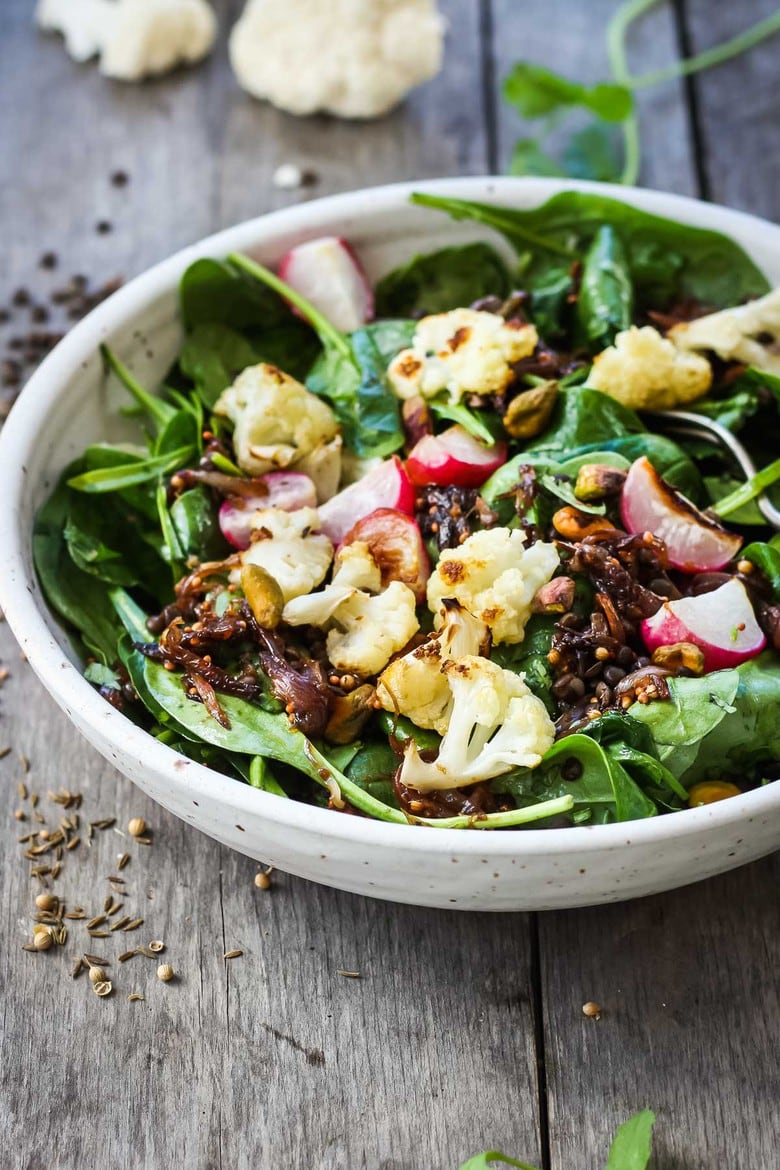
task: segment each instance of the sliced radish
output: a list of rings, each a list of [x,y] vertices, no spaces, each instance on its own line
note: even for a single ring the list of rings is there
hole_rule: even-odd
[[[386,585],[393,581],[401,581],[413,590],[418,604],[425,600],[427,583],[430,572],[430,562],[419,527],[410,516],[396,509],[380,508],[359,520],[348,532],[343,543],[350,544],[359,541],[366,543],[381,572],[382,584]]]
[[[406,465],[410,479],[416,485],[434,484],[446,486],[479,487],[501,466],[506,462],[507,454],[506,443],[498,442],[489,446],[473,436],[459,423],[438,435],[428,435],[419,440],[409,454]]]
[[[374,297],[373,290],[364,270],[349,244],[342,238],[330,236],[309,241],[293,248],[283,257],[278,270],[279,277],[309,301],[340,331],[350,333],[374,318]]]
[[[244,550],[249,545],[254,515],[258,509],[277,508],[292,512],[304,507],[316,507],[317,497],[314,481],[306,474],[294,472],[270,472],[259,478],[267,489],[267,493],[254,496],[237,496],[224,499],[219,512],[219,522],[222,533],[231,545]]]
[[[392,508],[410,516],[414,513],[415,491],[398,456],[393,456],[373,469],[361,479],[342,490],[319,508],[321,529],[336,544],[341,543],[357,521],[380,508]]]
[[[697,509],[689,500],[662,479],[645,455],[632,464],[624,485],[621,500],[621,515],[627,531],[633,533],[651,532],[665,542],[670,565],[687,572],[695,572],[720,569],[736,555],[742,543],[742,537],[729,531]]]
[[[766,639],[758,624],[748,595],[740,580],[733,578],[713,592],[665,602],[658,613],[642,622],[642,634],[649,651],[683,642],[690,642],[700,647],[704,654],[704,668],[706,672],[736,666],[760,653],[766,645]]]

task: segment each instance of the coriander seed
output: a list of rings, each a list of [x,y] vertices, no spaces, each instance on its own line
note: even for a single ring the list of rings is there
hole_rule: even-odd
[[[111,981],[101,981],[93,984],[93,989],[96,995],[100,997],[105,997],[111,994],[113,988]]]
[[[35,899],[36,906],[43,911],[52,911],[56,909],[58,905],[58,899],[55,895],[45,892],[37,895]]]
[[[170,964],[164,963],[166,964],[160,964],[157,969],[157,978],[164,982],[168,982],[172,980],[174,976],[174,969]]]
[[[582,1005],[582,1014],[588,1018],[598,1020],[601,1018],[601,1009],[600,1005],[592,1001],[589,1001]]]
[[[105,970],[100,966],[90,966],[88,977],[91,984],[96,984],[105,983],[107,980],[107,976]]]
[[[51,948],[53,941],[52,934],[47,926],[42,932],[34,933],[33,940],[33,945],[36,950],[41,951],[45,951]]]
[[[255,887],[262,890],[268,890],[272,885],[269,872],[261,870],[256,873],[254,880]]]
[[[130,820],[128,826],[128,830],[131,836],[138,837],[143,836],[146,831],[147,826],[143,818],[135,817]]]

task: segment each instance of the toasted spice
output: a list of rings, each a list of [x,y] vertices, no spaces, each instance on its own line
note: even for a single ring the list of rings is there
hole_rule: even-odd
[[[77,958],[74,963],[71,973],[72,978],[77,978],[85,968],[84,962],[82,958]]]
[[[158,965],[157,974],[158,979],[164,982],[168,982],[173,979],[175,973],[173,968],[169,963]]]
[[[118,860],[118,869],[121,871],[127,865],[130,860],[130,855],[127,853],[123,853]]]
[[[362,974],[360,972],[347,970],[337,969],[336,974],[343,977],[354,978],[362,978]]]
[[[118,956],[118,960],[120,963],[128,960],[133,957],[138,953],[137,949],[133,949],[128,951],[124,952]]]
[[[106,921],[106,914],[98,914],[87,922],[87,929],[92,930],[98,928],[102,923]]]
[[[255,887],[262,890],[266,890],[270,889],[272,884],[270,876],[272,869],[270,868],[266,870],[261,870],[257,872],[254,878],[254,883]]]
[[[110,965],[110,961],[104,958],[98,957],[94,955],[85,953],[83,956],[84,961],[90,966],[101,966],[106,967]]]
[[[140,993],[135,992],[128,995],[128,1002],[133,1002],[144,1001],[144,995]]]
[[[138,918],[130,921],[123,928],[123,932],[129,932],[133,931],[137,929],[143,924],[144,920],[143,918]]]
[[[93,989],[96,995],[100,997],[104,997],[108,996],[112,993],[113,987],[111,981],[104,981],[93,984]]]
[[[113,923],[110,927],[110,931],[113,932],[127,928],[127,924],[131,922],[130,916],[125,915]]]
[[[148,950],[155,954],[160,953],[165,949],[165,943],[161,940],[152,940],[148,945]]]
[[[102,983],[107,981],[107,976],[103,967],[97,965],[90,967],[88,976],[91,983],[94,984]]]
[[[223,958],[227,960],[243,956],[243,950],[239,949],[235,949],[224,953]]]
[[[599,1020],[601,1017],[602,1010],[599,1004],[598,1004],[593,1001],[589,1001],[583,1004],[582,1009],[582,1014],[588,1018]]]
[[[143,818],[139,817],[133,817],[128,824],[128,830],[131,836],[136,837],[140,837],[145,834],[147,826]]]

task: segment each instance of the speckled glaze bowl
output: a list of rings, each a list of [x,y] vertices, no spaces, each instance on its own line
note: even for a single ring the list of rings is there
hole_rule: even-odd
[[[47,358],[22,394],[0,437],[3,490],[0,499],[0,548],[4,549],[0,586],[0,605],[37,675],[80,732],[113,764],[168,810],[222,843],[292,873],[345,890],[423,906],[498,911],[571,907],[633,898],[693,882],[765,855],[780,846],[780,782],[710,806],[633,823],[564,829],[496,832],[444,830],[391,824],[345,815],[269,795],[195,764],[150,737],[104,701],[82,677],[65,635],[48,611],[33,571],[31,540],[34,514],[65,465],[91,441],[118,438],[124,429],[115,392],[107,388],[97,349],[107,340],[144,382],[155,384],[174,358],[182,337],[176,309],[176,289],[181,273],[195,258],[245,250],[271,265],[294,243],[326,233],[346,236],[357,247],[370,275],[377,276],[420,251],[481,238],[493,238],[491,233],[407,203],[412,189],[529,208],[574,185],[611,195],[654,213],[725,232],[738,241],[775,281],[780,281],[780,227],[708,204],[654,192],[537,179],[472,178],[382,187],[316,201],[255,219],[201,241],[138,277],[79,323]]]

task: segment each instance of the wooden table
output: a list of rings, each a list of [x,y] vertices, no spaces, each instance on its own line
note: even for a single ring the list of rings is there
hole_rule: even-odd
[[[467,1155],[492,1146],[553,1170],[585,1170],[602,1165],[615,1125],[643,1106],[657,1110],[656,1166],[677,1170],[769,1170],[778,1164],[778,857],[670,895],[600,909],[513,916],[432,912],[368,901],[277,874],[270,893],[254,889],[255,866],[163,813],[85,745],[24,665],[7,627],[0,627],[0,656],[10,675],[1,692],[0,743],[14,748],[0,763],[3,797],[0,1114],[1,1166],[39,1170],[73,1167],[376,1170],[454,1170]],[[502,170],[521,127],[496,98],[497,82],[517,57],[534,59],[589,80],[606,72],[601,32],[613,0],[448,0],[450,32],[445,71],[391,117],[370,125],[292,119],[242,95],[225,65],[225,31],[241,5],[220,2],[220,47],[203,67],[144,87],[113,85],[67,59],[58,41],[33,32],[26,0],[4,0],[0,56],[0,210],[3,301],[18,285],[50,290],[69,273],[128,276],[217,228],[301,199],[389,180]],[[706,197],[775,218],[780,214],[780,44],[776,41],[688,84],[671,84],[641,95],[645,185]],[[116,992],[104,1002],[69,975],[72,958],[85,948],[84,922],[71,922],[68,944],[44,955],[24,952],[37,887],[14,839],[40,825],[14,820],[17,780],[39,793],[47,824],[66,814],[44,795],[61,787],[83,794],[81,847],[66,855],[57,889],[95,915],[126,847],[126,905],[147,920],[138,933],[89,941],[99,955],[162,937],[179,978],[167,986],[153,978],[156,964],[140,957],[110,968]],[[688,0],[653,12],[634,36],[634,56],[645,70],[718,41],[772,11],[772,0],[746,0],[739,6]],[[152,825],[154,845],[145,849],[105,828],[87,842],[86,821],[116,816],[121,830],[137,814]],[[316,185],[294,193],[275,190],[270,177],[281,162],[297,162],[317,174]],[[57,273],[37,269],[39,255],[51,247],[61,256]],[[586,999],[603,1005],[600,1022],[582,1017]],[[109,183],[117,169],[131,176],[126,188]]]

